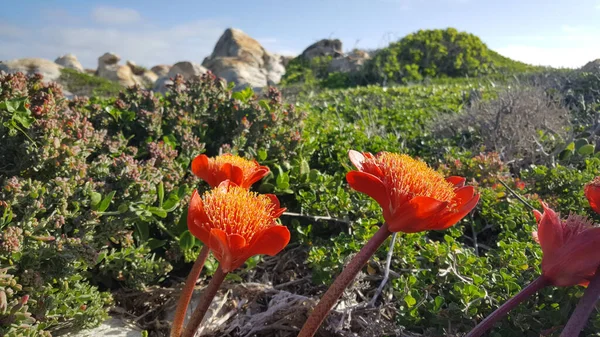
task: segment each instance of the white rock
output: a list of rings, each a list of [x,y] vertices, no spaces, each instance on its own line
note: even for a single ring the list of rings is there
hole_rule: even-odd
[[[284,58],[278,55],[272,54],[267,51],[261,46],[259,42],[249,36],[239,29],[227,29],[217,42],[212,54],[203,61],[203,65],[210,70],[217,76],[236,84],[236,89],[244,88],[249,86],[258,90],[268,85],[273,85],[278,83],[285,72]]]
[[[107,320],[97,327],[96,328],[84,330],[76,332],[72,332],[62,335],[64,337],[142,337],[141,330],[131,324],[129,324],[122,320],[118,318],[112,317]]]
[[[52,82],[58,80],[61,74],[61,70],[63,67],[49,60],[40,58],[24,58],[22,59],[15,59],[3,62],[0,62],[0,71],[4,71],[8,73],[12,73],[21,72],[27,74],[33,74],[38,73],[44,76],[43,82]]]
[[[120,58],[118,55],[111,53],[106,53],[98,58],[98,67],[96,72],[97,76],[111,80],[117,82],[122,85],[127,87],[134,85],[138,83],[134,77],[133,72],[129,66],[125,65],[119,65]]]
[[[171,78],[175,77],[177,74],[181,74],[185,80],[189,80],[194,77],[202,75],[206,73],[207,69],[203,66],[199,64],[192,62],[186,61],[182,61],[173,65],[165,76],[158,78],[155,83],[153,90],[157,92],[164,93],[167,91],[166,85],[172,84]]]
[[[76,56],[72,54],[68,54],[61,56],[56,59],[55,62],[56,63],[66,68],[68,68],[76,70],[80,72],[84,72],[84,68],[78,60]]]

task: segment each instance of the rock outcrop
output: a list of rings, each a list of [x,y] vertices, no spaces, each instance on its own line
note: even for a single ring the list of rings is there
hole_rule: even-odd
[[[212,71],[216,76],[221,77],[228,81],[236,83],[236,89],[241,89],[248,86],[259,90],[268,85],[273,85],[278,83],[285,72],[285,68],[283,64],[284,60],[282,56],[270,53],[264,49],[260,43],[240,30],[236,29],[227,29],[218,41],[212,54],[203,61],[202,65]]]
[[[133,73],[134,81],[144,87],[148,88],[152,87],[157,80],[158,80],[159,76],[151,70],[146,69],[145,67],[139,66],[134,62],[128,60],[126,63],[127,66],[130,67]]]
[[[117,82],[124,86],[131,86],[136,84],[136,81],[134,77],[134,74],[130,67],[126,65],[119,65],[119,61],[122,59],[118,55],[111,53],[106,53],[98,58],[98,67],[96,73],[97,76],[113,81]]]
[[[339,39],[323,39],[306,48],[300,56],[307,59],[312,59],[318,57],[330,56],[333,58],[338,58],[343,56],[342,43]]]
[[[162,77],[166,76],[171,68],[171,66],[169,65],[157,65],[151,68],[151,69],[159,78]]]
[[[366,61],[370,59],[370,55],[366,51],[360,50],[354,50],[347,55],[338,58],[334,58],[331,62],[328,69],[329,72],[354,72],[359,70],[363,66]]]
[[[16,59],[0,62],[0,71],[4,71],[8,73],[12,73],[21,72],[27,74],[33,74],[38,73],[44,76],[43,82],[52,82],[58,80],[61,74],[62,66],[46,59],[38,58],[23,58],[21,59]]]
[[[72,54],[67,54],[62,56],[61,56],[56,59],[55,62],[56,63],[66,68],[73,69],[79,72],[84,72],[84,68],[78,60],[76,56]]]
[[[155,82],[154,87],[154,91],[158,92],[165,93],[167,89],[166,85],[172,84],[171,78],[175,77],[177,74],[181,74],[186,81],[196,76],[199,76],[206,73],[207,69],[201,65],[191,62],[187,61],[183,61],[175,64],[171,67],[166,75],[161,77]]]

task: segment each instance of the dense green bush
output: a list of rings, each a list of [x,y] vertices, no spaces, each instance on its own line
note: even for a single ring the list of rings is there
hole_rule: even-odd
[[[188,240],[184,205],[199,180],[189,173],[189,164],[193,157],[203,152],[213,156],[222,151],[267,158],[273,163],[284,162],[294,156],[301,137],[304,114],[283,103],[278,90],[270,89],[261,99],[250,90],[235,93],[211,73],[187,83],[179,76],[165,97],[158,97],[137,87],[128,88],[116,98],[106,100],[81,98],[66,101],[59,86],[42,84],[41,76],[27,77],[21,74],[6,75],[0,76],[0,158],[0,262],[1,280],[0,287],[0,334],[14,336],[34,335],[66,329],[93,326],[106,317],[106,306],[112,300],[107,290],[121,288],[137,288],[160,283],[172,269],[184,267],[199,249],[198,242]]]
[[[410,34],[398,41],[379,51],[368,65],[367,71],[373,76],[376,82],[388,81],[400,83],[414,81],[419,81],[426,77],[446,77],[475,76],[489,73],[492,62],[486,45],[476,36],[468,33],[458,31],[452,28],[444,30],[423,30]]]
[[[583,195],[583,185],[600,173],[600,161],[590,149],[597,139],[589,133],[595,127],[595,96],[586,92],[596,84],[588,75],[558,74],[551,80],[540,75],[522,83],[543,86],[548,99],[565,104],[575,136],[574,142],[559,143],[571,155],[557,156],[554,164],[536,162],[518,169],[498,152],[490,152],[472,132],[440,136],[433,131],[440,115],[455,116],[480,104],[494,103],[510,83],[475,79],[443,79],[417,85],[389,87],[370,86],[326,91],[299,97],[295,105],[286,104],[277,90],[271,89],[259,95],[248,89],[236,93],[210,73],[188,82],[178,76],[164,97],[133,86],[108,99],[82,98],[66,101],[59,87],[20,75],[0,75],[0,243],[0,332],[9,336],[35,336],[94,325],[105,317],[111,290],[138,288],[162,283],[175,273],[186,274],[200,247],[186,230],[185,207],[193,187],[207,188],[189,172],[190,161],[201,152],[212,156],[226,151],[257,159],[273,171],[257,186],[261,192],[275,192],[288,210],[301,216],[282,215],[282,219],[291,229],[306,271],[291,271],[298,279],[312,279],[307,295],[316,297],[375,231],[382,219],[380,206],[367,196],[350,190],[343,176],[352,168],[347,156],[348,150],[401,152],[422,158],[445,175],[462,175],[478,188],[482,199],[472,214],[447,231],[400,235],[395,246],[391,280],[376,304],[391,308],[386,323],[426,336],[457,335],[469,329],[540,274],[541,249],[530,236],[536,225],[531,210],[508,190],[501,181],[538,209],[542,200],[566,215],[570,211],[593,216]],[[494,329],[490,336],[539,336],[541,331],[556,336],[583,291],[581,287],[547,288],[518,307]],[[350,305],[368,302],[379,283],[387,250],[387,242],[358,277],[356,285],[342,298]],[[246,273],[230,282],[273,280],[269,275]],[[600,330],[600,317],[595,316],[584,333],[590,336]],[[260,266],[259,258],[250,263]],[[215,269],[208,264],[207,273]]]

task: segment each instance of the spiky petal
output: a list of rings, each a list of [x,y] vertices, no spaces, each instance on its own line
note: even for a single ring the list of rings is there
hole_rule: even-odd
[[[466,180],[461,177],[451,177],[445,178],[440,174],[429,167],[424,162],[414,159],[407,155],[384,152],[379,153],[375,156],[369,153],[362,153],[352,150],[349,153],[350,160],[358,170],[349,172],[346,177],[349,184],[353,189],[366,194],[375,199],[382,206],[384,219],[388,223],[390,231],[411,233],[420,231],[445,229],[455,224],[472,210],[480,199],[472,186],[464,186]]]
[[[285,210],[274,195],[260,195],[239,186],[229,181],[225,181],[216,188],[206,192],[202,197],[194,190],[188,212],[188,228],[193,235],[209,246],[224,271],[229,272],[241,266],[249,257],[260,254],[274,255],[281,251],[289,242],[290,234],[288,228],[280,225],[275,221]]]

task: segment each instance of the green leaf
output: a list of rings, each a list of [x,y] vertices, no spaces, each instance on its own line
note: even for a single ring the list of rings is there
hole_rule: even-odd
[[[307,161],[303,158],[301,159],[300,168],[300,173],[301,175],[308,174],[310,171],[310,167]]]
[[[166,218],[167,216],[167,211],[164,210],[164,209],[152,206],[149,206],[148,209],[151,213],[161,218]]]
[[[111,191],[98,205],[96,210],[99,212],[103,212],[107,210],[113,198],[116,193],[116,191]]]
[[[584,156],[591,155],[593,154],[595,150],[595,146],[592,144],[586,144],[588,145],[584,145],[578,148],[577,152],[581,155]]]
[[[266,150],[262,148],[260,148],[257,152],[257,156],[259,161],[263,161],[267,159],[267,155],[268,155]]]
[[[188,231],[190,230],[187,230],[181,234],[179,238],[179,244],[183,251],[184,250],[188,250],[194,247],[195,243],[195,237]]]
[[[149,228],[148,223],[144,222],[138,222],[137,224],[136,222],[137,234],[141,242],[142,243],[147,241],[149,237]]]
[[[163,206],[164,196],[164,184],[162,181],[158,184],[157,189],[157,195],[159,203],[159,207],[161,207]]]
[[[90,203],[93,209],[101,202],[101,198],[102,198],[101,194],[97,192],[92,192],[91,195]]]
[[[434,302],[435,302],[434,309],[437,310],[441,309],[441,305],[442,306],[444,302],[444,298],[440,296],[436,296]]]
[[[263,99],[259,101],[259,105],[263,108],[268,111],[270,111],[271,108],[270,107],[268,101]]]
[[[171,212],[176,209],[179,204],[180,199],[177,195],[176,193],[170,193],[168,198],[165,202],[162,207],[166,212]]]
[[[409,308],[415,305],[417,301],[416,300],[415,298],[410,295],[408,295],[404,297],[404,300]]]
[[[577,139],[574,143],[574,145],[575,149],[579,150],[582,147],[589,144],[588,140],[584,138],[580,138],[582,139]]]
[[[163,246],[167,243],[167,240],[161,240],[153,238],[149,238],[147,242],[148,247],[152,250],[159,248]]]
[[[574,153],[574,150],[566,149],[561,152],[560,152],[559,156],[558,156],[560,160],[566,160],[570,158]]]
[[[263,183],[258,187],[258,191],[261,193],[271,193],[275,190],[275,186],[273,184],[267,183]]]

